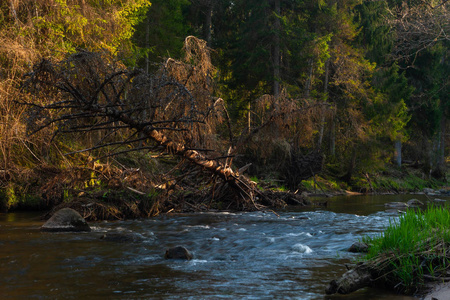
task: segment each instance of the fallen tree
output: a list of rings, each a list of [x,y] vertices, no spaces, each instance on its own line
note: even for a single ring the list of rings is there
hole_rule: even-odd
[[[206,43],[193,37],[188,37],[185,42],[186,58],[183,62],[169,59],[153,74],[148,74],[140,70],[126,68],[121,62],[112,59],[108,53],[96,53],[80,51],[59,62],[44,59],[33,67],[33,71],[27,75],[21,90],[35,98],[23,104],[30,106],[27,123],[29,132],[33,133],[45,129],[51,129],[58,135],[73,134],[84,140],[89,135],[90,145],[66,154],[68,156],[87,151],[101,153],[100,158],[136,151],[159,151],[179,157],[213,176],[210,197],[226,199],[228,208],[248,210],[260,209],[266,205],[282,204],[278,198],[274,199],[256,188],[256,184],[231,167],[236,150],[249,136],[243,137],[240,142],[234,142],[230,128],[231,146],[223,147],[217,139],[215,127],[226,118],[229,127],[230,121],[222,99],[212,97],[212,85],[214,73]]]

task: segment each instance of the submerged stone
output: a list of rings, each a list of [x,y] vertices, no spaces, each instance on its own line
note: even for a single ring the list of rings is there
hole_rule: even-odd
[[[435,192],[433,189],[429,188],[424,188],[423,191],[425,194],[434,194]]]
[[[400,202],[392,202],[388,203],[385,203],[385,207],[398,208],[407,208],[409,207],[408,203]]]
[[[70,208],[64,208],[59,210],[41,227],[41,231],[52,232],[74,232],[91,231],[91,229],[84,218],[76,211]]]
[[[424,203],[417,199],[412,199],[408,201],[407,204],[411,206],[420,206],[424,205]]]
[[[435,202],[440,203],[446,202],[446,200],[437,198],[436,198],[432,200]]]
[[[142,235],[134,233],[106,233],[101,236],[100,239],[107,241],[115,242],[120,243],[133,243],[142,242],[144,239]]]
[[[443,189],[439,190],[439,193],[442,195],[449,195],[450,194],[450,190],[448,189]]]

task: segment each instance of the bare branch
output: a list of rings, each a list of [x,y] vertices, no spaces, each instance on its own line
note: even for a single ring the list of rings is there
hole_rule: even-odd
[[[405,3],[390,11],[391,18],[386,22],[395,29],[397,39],[393,55],[397,59],[414,60],[421,51],[431,47],[437,43],[443,41],[448,41],[450,38],[450,16],[448,4],[448,0],[444,0],[434,6],[428,1],[422,1],[422,5],[410,6]]]

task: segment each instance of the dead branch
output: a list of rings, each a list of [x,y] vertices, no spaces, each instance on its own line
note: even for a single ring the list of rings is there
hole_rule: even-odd
[[[433,46],[439,42],[450,40],[450,24],[448,21],[450,18],[449,5],[447,0],[445,0],[433,6],[429,1],[422,1],[422,4],[413,6],[404,3],[389,11],[390,17],[386,22],[395,29],[397,39],[393,55],[397,59],[402,59],[409,60],[413,63],[418,54],[422,51]]]

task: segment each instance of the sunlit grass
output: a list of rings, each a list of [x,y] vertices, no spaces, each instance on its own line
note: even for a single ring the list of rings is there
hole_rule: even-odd
[[[440,276],[446,276],[446,272],[450,265],[450,251],[447,250],[450,245],[450,211],[444,207],[430,207],[424,211],[416,210],[409,210],[398,219],[390,222],[390,224],[382,234],[374,237],[364,237],[362,241],[370,245],[369,253],[364,259],[370,262],[383,273],[386,274],[386,280],[392,282],[396,282],[406,291],[411,291],[412,288],[419,286],[424,283],[425,276],[432,277],[436,279]]]

